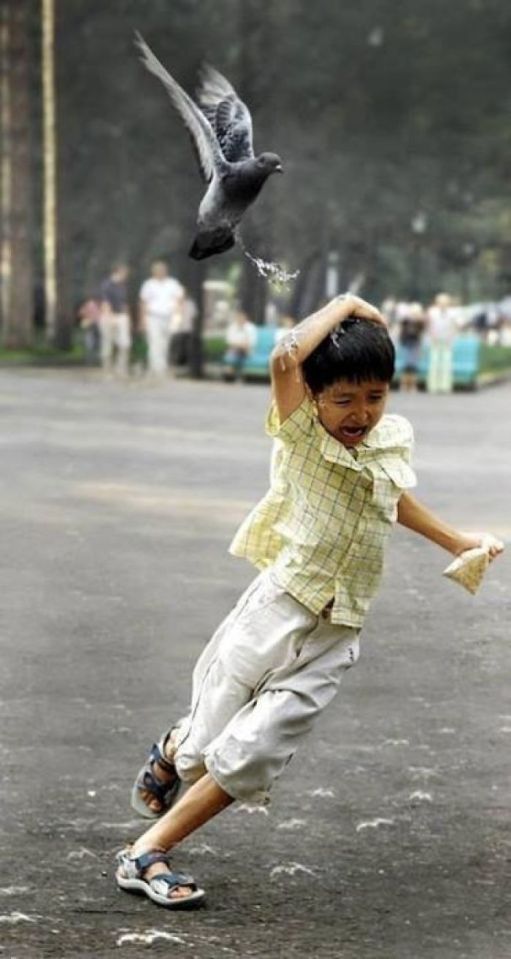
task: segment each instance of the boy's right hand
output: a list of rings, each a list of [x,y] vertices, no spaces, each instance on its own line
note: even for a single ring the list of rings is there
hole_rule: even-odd
[[[347,316],[353,316],[358,318],[370,320],[376,323],[388,327],[385,319],[378,309],[360,297],[350,293],[342,295],[343,302],[346,306]]]
[[[476,548],[483,548],[487,550],[491,562],[505,550],[505,544],[491,533],[481,533],[459,532],[459,542],[451,551],[457,557],[468,550]]]

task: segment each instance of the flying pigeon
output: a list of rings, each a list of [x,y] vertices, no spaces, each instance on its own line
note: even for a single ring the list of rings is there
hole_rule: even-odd
[[[275,172],[283,172],[281,159],[275,153],[265,152],[255,157],[252,139],[252,122],[249,109],[238,96],[230,83],[216,70],[209,66],[203,67],[197,105],[163,66],[139,33],[136,33],[136,43],[141,53],[141,59],[147,69],[161,80],[189,132],[196,151],[202,176],[208,186],[200,204],[197,223],[198,233],[188,254],[197,261],[234,247],[236,228],[248,207],[254,202],[268,177]]]

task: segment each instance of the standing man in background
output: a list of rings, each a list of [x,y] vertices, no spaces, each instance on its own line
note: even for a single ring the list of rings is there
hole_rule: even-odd
[[[451,393],[453,386],[453,373],[452,364],[453,342],[457,332],[456,313],[449,295],[445,293],[441,293],[436,296],[434,303],[428,311],[428,332],[430,344],[429,361],[427,380],[427,388],[429,393]]]
[[[168,370],[170,342],[173,330],[177,328],[180,315],[183,309],[185,294],[183,286],[169,274],[168,264],[162,258],[153,262],[151,266],[151,276],[142,284],[139,295],[140,313],[140,328],[146,335],[148,350],[148,372],[155,376],[165,376]]]
[[[126,263],[122,262],[114,266],[108,278],[103,281],[100,290],[100,306],[99,323],[101,362],[105,372],[111,372],[114,367],[114,354],[116,352],[115,369],[118,374],[124,376],[128,374],[131,339],[130,318],[128,308],[127,282],[129,274],[129,268]]]

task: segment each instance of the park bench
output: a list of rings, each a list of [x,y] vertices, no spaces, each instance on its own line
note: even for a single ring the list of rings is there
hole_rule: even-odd
[[[270,356],[273,349],[277,341],[277,327],[272,325],[257,327],[256,336],[256,341],[253,349],[246,360],[243,372],[244,377],[268,377],[270,372],[269,366]]]
[[[477,377],[479,372],[480,350],[480,341],[477,336],[470,334],[457,336],[453,345],[453,373],[455,386],[462,386],[474,388],[477,384]],[[256,343],[253,350],[247,359],[244,369],[244,377],[268,377],[270,356],[276,341],[276,326],[264,326],[257,329]],[[426,382],[429,362],[429,347],[426,342],[422,348],[419,366],[419,381]],[[396,379],[399,380],[403,367],[403,353],[398,345],[396,352]]]
[[[481,344],[479,337],[470,333],[455,337],[453,345],[453,376],[454,386],[461,387],[476,388],[480,370]],[[426,383],[429,364],[429,345],[426,340],[423,345],[421,351],[418,370],[418,378],[420,383]],[[399,381],[404,365],[404,351],[397,344],[396,351],[396,380]]]
[[[497,380],[511,373],[511,347],[490,346],[481,342],[478,336],[469,331],[455,338],[453,346],[453,374],[455,387],[475,389],[479,383]],[[270,375],[270,356],[277,339],[278,328],[274,326],[257,327],[256,340],[254,349],[247,359],[243,375],[247,379],[268,379]],[[422,349],[419,364],[418,379],[421,386],[426,385],[429,359],[429,348],[426,341]],[[396,349],[396,372],[395,383],[399,382],[404,363],[403,352],[398,345]],[[225,341],[220,340],[216,347],[218,360],[225,351]]]

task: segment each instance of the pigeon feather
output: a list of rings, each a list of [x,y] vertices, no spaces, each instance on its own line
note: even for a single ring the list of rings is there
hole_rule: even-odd
[[[197,93],[200,106],[215,132],[224,156],[230,162],[237,162],[254,157],[252,123],[250,111],[229,82],[222,74],[210,65],[205,65],[201,72],[201,82]]]
[[[182,118],[195,146],[201,170],[205,181],[209,183],[212,179],[217,167],[221,167],[226,163],[218,140],[208,119],[190,97],[167,71],[138,32],[134,35],[136,43],[141,53],[141,59],[146,68],[157,77],[164,85],[174,106]]]

